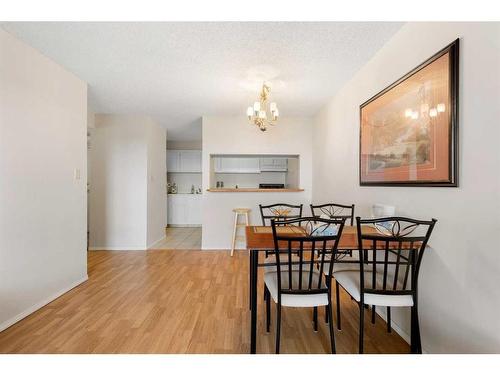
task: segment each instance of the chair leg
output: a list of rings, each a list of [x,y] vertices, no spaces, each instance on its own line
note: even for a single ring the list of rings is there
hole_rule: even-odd
[[[332,354],[336,354],[336,348],[334,332],[332,315],[332,305],[330,301],[329,300],[329,304],[326,306],[329,318],[329,321],[332,322],[331,324],[329,324],[330,339],[331,343],[331,348]]]
[[[420,332],[419,326],[418,311],[417,306],[415,305],[411,307],[411,352],[414,354],[421,354],[422,352]]]
[[[375,316],[376,310],[375,305],[372,305],[371,312],[371,323],[374,324],[375,324]]]
[[[268,289],[265,285],[265,289],[266,299],[265,297],[266,303],[266,332],[269,333],[270,331],[271,312],[270,309],[270,299],[271,299],[269,295],[270,294]]]
[[[252,271],[253,267],[253,257],[251,252],[250,251],[249,258],[250,267],[249,278],[249,296],[252,296],[253,286],[253,275]],[[250,302],[249,309],[252,310],[252,306],[251,297],[249,298]]]
[[[313,308],[313,313],[314,331],[317,332],[318,330],[318,309],[315,305]]]
[[[337,329],[340,330],[341,330],[341,316],[340,297],[340,291],[339,284],[336,280],[336,304],[337,322]]]
[[[391,328],[391,307],[387,307],[387,332],[390,333],[391,333],[392,329]]]
[[[277,309],[276,320],[276,354],[279,354],[280,352],[280,338],[281,318],[281,306],[278,302],[278,304],[276,304]]]
[[[362,354],[364,350],[363,345],[364,324],[364,310],[365,306],[361,301],[359,304],[360,315],[359,334],[359,353]]]

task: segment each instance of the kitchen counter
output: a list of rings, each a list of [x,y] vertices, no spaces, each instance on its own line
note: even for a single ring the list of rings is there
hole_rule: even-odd
[[[251,188],[211,188],[206,190],[209,192],[300,192],[304,191],[304,189],[294,188],[283,188],[271,189]]]

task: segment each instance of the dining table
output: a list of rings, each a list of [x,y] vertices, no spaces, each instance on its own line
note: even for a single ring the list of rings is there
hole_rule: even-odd
[[[259,254],[275,250],[272,227],[268,226],[246,226],[246,246],[249,253],[249,292],[250,296],[249,306],[251,315],[250,324],[250,353],[255,355],[256,351],[257,327],[257,299],[258,267],[276,267],[276,262],[271,262],[259,263]],[[359,250],[357,230],[357,226],[344,225],[338,244],[338,249],[342,251],[354,251]],[[364,226],[362,232],[366,234],[372,232],[373,234],[380,233],[376,228]],[[276,228],[277,234],[291,232],[289,227],[284,226]],[[363,249],[367,250],[372,249],[372,241],[363,240]],[[352,261],[346,261],[338,260],[337,263],[352,263]],[[412,335],[412,346],[416,345],[413,341],[417,335]],[[414,319],[412,319],[412,333],[414,328]],[[381,243],[380,251],[385,248]]]

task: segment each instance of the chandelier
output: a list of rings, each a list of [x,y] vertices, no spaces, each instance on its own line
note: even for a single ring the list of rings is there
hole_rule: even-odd
[[[247,114],[249,121],[259,127],[260,131],[266,131],[268,125],[275,125],[279,116],[279,111],[275,102],[271,102],[268,107],[268,99],[270,91],[270,87],[264,83],[260,95],[260,101],[256,101],[253,106],[249,106],[247,109]]]

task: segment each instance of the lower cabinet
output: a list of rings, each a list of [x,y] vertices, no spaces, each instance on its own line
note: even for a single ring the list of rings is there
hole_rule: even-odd
[[[184,225],[189,226],[201,226],[202,222],[202,194],[167,194],[167,224],[180,226]]]

